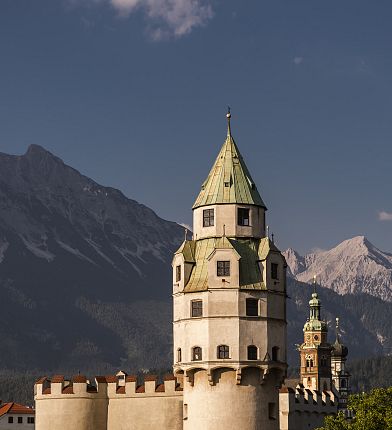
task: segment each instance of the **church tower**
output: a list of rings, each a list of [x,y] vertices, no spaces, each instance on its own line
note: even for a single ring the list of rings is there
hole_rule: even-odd
[[[336,318],[336,339],[332,349],[331,362],[332,377],[333,383],[335,387],[339,394],[339,398],[338,409],[343,411],[347,414],[348,413],[347,406],[348,397],[350,393],[350,375],[346,368],[346,362],[348,353],[348,349],[341,341],[339,326],[339,318]]]
[[[218,428],[237,430],[279,430],[278,391],[286,373],[286,261],[274,243],[266,234],[265,205],[232,136],[230,124],[230,111],[227,115],[228,127],[226,139],[210,172],[193,206],[193,240],[185,240],[173,257],[173,290],[174,374],[183,380],[184,405],[183,416],[185,430],[214,430]]]
[[[309,302],[310,310],[310,315],[304,326],[304,343],[299,347],[301,364],[300,365],[300,379],[305,388],[321,391],[330,391],[332,383],[331,376],[331,346],[327,340],[328,328],[326,322],[321,319],[321,302],[315,289]],[[317,285],[314,279],[314,287]]]

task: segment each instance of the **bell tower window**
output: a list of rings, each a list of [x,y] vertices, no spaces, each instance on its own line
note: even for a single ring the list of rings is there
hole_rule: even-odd
[[[248,226],[250,225],[249,218],[249,209],[243,208],[238,208],[238,225],[241,226]]]
[[[247,347],[247,350],[248,360],[257,360],[258,351],[256,346],[252,345],[251,345]]]
[[[214,209],[207,209],[203,210],[203,227],[207,227],[214,226]]]
[[[220,277],[226,276],[230,276],[230,261],[217,261],[217,276]]]

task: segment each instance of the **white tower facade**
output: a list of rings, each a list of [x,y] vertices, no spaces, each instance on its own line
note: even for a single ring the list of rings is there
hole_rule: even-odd
[[[284,258],[273,242],[266,236],[265,217],[266,208],[231,135],[229,112],[227,138],[193,207],[194,227],[192,240],[185,240],[174,256],[173,265],[174,373],[183,378],[184,410],[184,430],[206,430],[219,428],[250,430],[279,430],[279,389],[286,373],[286,264]]]

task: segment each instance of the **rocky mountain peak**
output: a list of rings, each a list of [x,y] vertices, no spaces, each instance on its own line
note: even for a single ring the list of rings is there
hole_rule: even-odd
[[[392,255],[378,249],[364,236],[356,236],[342,242],[332,249],[315,253],[310,253],[301,257],[297,252],[291,249],[284,252],[292,276],[296,279],[303,282],[310,282],[315,274],[323,286],[330,288],[341,294],[362,292],[370,294],[388,301],[392,301]]]

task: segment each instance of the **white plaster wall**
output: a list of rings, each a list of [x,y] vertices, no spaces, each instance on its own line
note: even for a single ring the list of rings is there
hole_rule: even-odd
[[[115,398],[111,398],[109,404],[108,423],[107,430],[182,430],[183,426],[183,415],[182,417],[183,407],[182,396],[155,396],[151,397],[140,395],[135,397]]]
[[[216,372],[214,385],[210,385],[205,371],[196,371],[193,387],[188,381],[184,387],[184,406],[187,410],[187,416],[184,416],[184,430],[215,430],[219,428],[227,430],[279,430],[278,399],[278,389],[273,385],[277,382],[271,377],[269,381],[261,386],[260,381],[260,374],[258,369],[244,369],[242,383],[237,386],[235,372],[231,370],[224,370]],[[268,402],[275,402],[277,414],[276,419],[272,420],[268,417]]]

